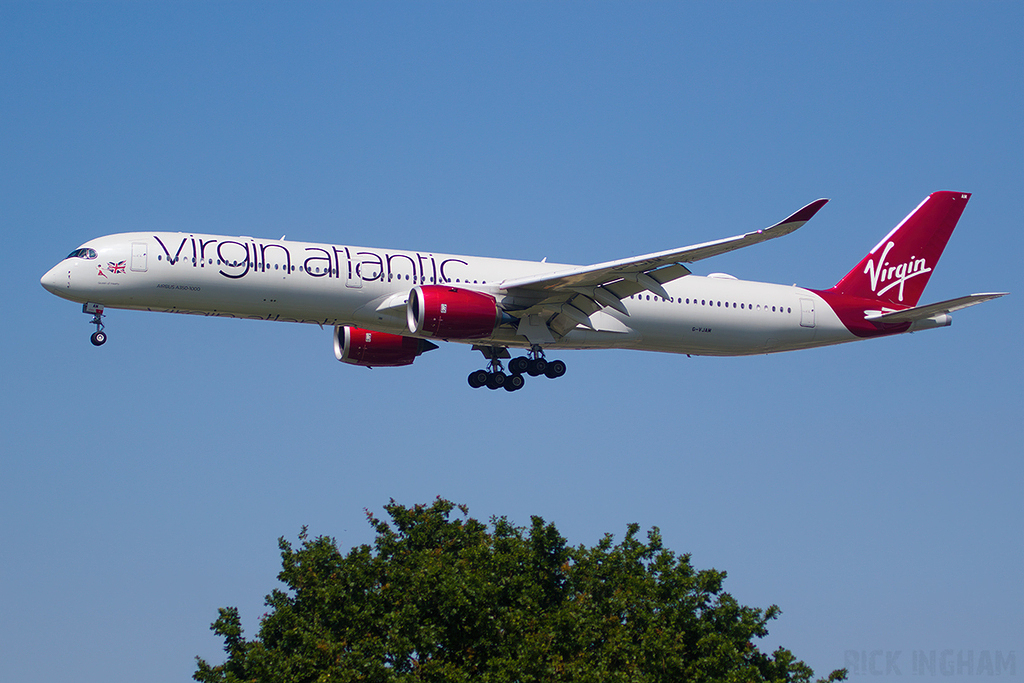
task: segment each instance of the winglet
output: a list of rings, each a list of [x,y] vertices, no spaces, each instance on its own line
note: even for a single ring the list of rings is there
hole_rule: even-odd
[[[780,236],[788,234],[803,226],[808,221],[830,200],[826,198],[821,198],[810,203],[776,224],[762,230],[757,231],[755,234],[771,233],[774,236]]]
[[[780,222],[780,225],[791,222],[807,222],[830,200],[826,198],[820,198],[800,209],[789,217]]]

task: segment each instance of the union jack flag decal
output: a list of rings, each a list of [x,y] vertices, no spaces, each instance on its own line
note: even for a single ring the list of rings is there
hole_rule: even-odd
[[[107,269],[114,274],[125,273],[126,261],[122,260],[122,261],[116,263],[112,262],[108,262]]]

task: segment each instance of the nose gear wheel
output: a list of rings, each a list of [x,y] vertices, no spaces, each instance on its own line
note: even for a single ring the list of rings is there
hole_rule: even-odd
[[[104,344],[107,338],[102,320],[104,316],[104,310],[102,306],[97,304],[87,303],[83,305],[83,312],[94,315],[89,324],[96,325],[96,331],[91,335],[90,340],[94,346],[100,346]]]

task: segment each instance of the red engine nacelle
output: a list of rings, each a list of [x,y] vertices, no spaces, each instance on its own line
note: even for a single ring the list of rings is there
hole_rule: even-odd
[[[407,307],[408,329],[414,334],[447,339],[474,339],[490,336],[501,319],[501,313],[494,297],[484,293],[441,285],[416,286],[411,290]]]
[[[408,365],[423,352],[438,348],[437,345],[425,340],[387,333],[373,331],[349,326],[336,326],[334,333],[334,346],[335,356],[339,361],[355,365],[370,367],[391,367]]]

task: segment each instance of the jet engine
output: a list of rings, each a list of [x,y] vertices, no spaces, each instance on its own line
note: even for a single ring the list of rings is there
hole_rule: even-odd
[[[445,339],[475,339],[489,336],[501,320],[501,312],[494,297],[484,293],[441,285],[416,286],[411,290],[407,306],[407,320],[410,333]]]
[[[334,335],[334,349],[336,358],[341,362],[368,367],[394,367],[408,365],[423,352],[438,348],[436,344],[420,339],[348,326],[335,326]]]

